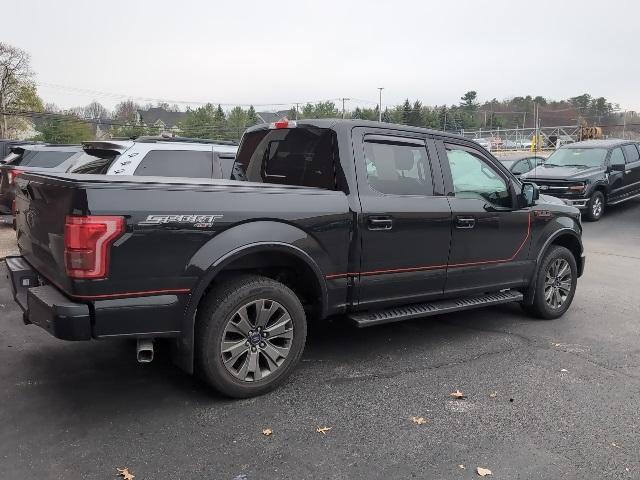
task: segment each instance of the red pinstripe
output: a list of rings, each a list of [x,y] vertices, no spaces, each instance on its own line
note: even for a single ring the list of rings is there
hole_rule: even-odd
[[[513,261],[523,248],[530,236],[531,230],[531,213],[528,216],[528,221],[527,232],[525,237],[516,251],[511,257],[503,259],[479,261],[455,264],[431,265],[406,268],[380,270],[361,272],[351,272],[327,275],[325,279],[335,279],[353,276],[369,276],[394,273],[406,273],[416,271],[423,271],[444,268],[455,268],[478,265],[502,263]]]

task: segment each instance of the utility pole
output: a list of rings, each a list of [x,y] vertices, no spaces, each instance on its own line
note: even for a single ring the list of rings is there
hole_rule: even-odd
[[[626,129],[626,118],[627,114],[626,110],[623,114],[623,127],[622,138],[625,139]]]
[[[379,93],[379,122],[383,121],[382,120],[382,89],[383,91],[384,87],[378,87]]]
[[[342,117],[344,120],[345,116],[345,101],[348,101],[352,99],[343,97],[341,100],[342,100]]]
[[[297,122],[298,118],[298,111],[299,105],[297,102],[295,105],[295,119]]]

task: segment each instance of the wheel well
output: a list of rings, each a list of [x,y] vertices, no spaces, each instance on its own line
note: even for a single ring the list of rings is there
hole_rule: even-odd
[[[594,191],[600,191],[603,195],[605,199],[605,203],[607,199],[607,191],[605,186],[603,185],[599,185],[595,187]]]
[[[561,235],[552,241],[551,245],[557,245],[562,246],[566,248],[571,251],[576,261],[576,264],[579,264],[581,260],[581,247],[580,243],[578,239],[572,235],[568,234],[563,234],[565,235]]]
[[[247,254],[230,262],[215,276],[208,287],[207,291],[232,276],[244,273],[252,273],[273,279],[287,286],[298,296],[307,314],[313,318],[321,315],[323,302],[323,291],[315,271],[303,260],[295,255],[274,251],[261,251]]]

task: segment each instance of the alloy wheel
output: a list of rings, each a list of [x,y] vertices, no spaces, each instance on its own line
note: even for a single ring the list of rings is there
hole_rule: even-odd
[[[567,260],[562,258],[558,258],[551,263],[546,273],[544,286],[545,296],[545,301],[552,309],[560,309],[570,294],[573,280],[571,268]]]
[[[594,218],[598,218],[602,213],[603,209],[603,204],[602,200],[599,195],[594,198],[594,199],[592,207],[592,213]]]
[[[272,374],[282,366],[290,352],[294,333],[293,328],[293,322],[289,313],[283,305],[275,301],[267,299],[260,299],[249,302],[238,308],[228,321],[223,332],[221,343],[221,355],[224,366],[236,379],[246,382],[252,382],[260,380]]]

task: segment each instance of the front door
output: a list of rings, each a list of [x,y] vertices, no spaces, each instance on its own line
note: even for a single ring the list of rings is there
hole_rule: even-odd
[[[357,129],[353,137],[359,195],[362,211],[358,219],[361,247],[361,270],[353,275],[359,286],[359,306],[367,308],[380,307],[391,304],[420,302],[442,295],[445,283],[451,233],[451,214],[449,204],[443,193],[443,180],[434,148],[429,155],[425,142],[433,142],[420,133],[397,132],[391,129]]]
[[[513,181],[505,170],[494,160],[479,149],[465,143],[448,143],[438,141],[438,148],[442,161],[443,175],[452,212],[452,242],[445,289],[445,293],[453,295],[489,292],[522,285],[530,264],[528,258],[531,227],[530,208],[518,208]]]

